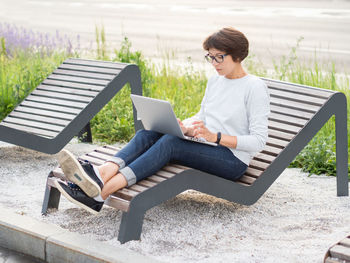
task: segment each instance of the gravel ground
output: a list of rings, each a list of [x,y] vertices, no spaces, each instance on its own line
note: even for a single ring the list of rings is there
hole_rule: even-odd
[[[75,206],[62,197],[59,210],[51,210],[47,217],[40,214],[47,174],[58,164],[54,155],[49,155],[7,144],[0,143],[0,187],[2,196],[0,204],[21,214],[25,214],[42,221],[52,223],[75,232],[103,241],[118,247],[123,247],[156,258],[165,262],[307,262],[321,262],[329,247],[350,233],[350,197],[336,197],[336,181],[335,177],[317,176],[309,176],[298,169],[286,169],[258,202],[251,206],[243,206],[191,190],[187,191],[160,205],[146,212],[140,241],[132,241],[121,245],[117,239],[119,225],[121,217],[121,212],[105,206],[98,216],[94,216]],[[65,147],[77,155],[94,150],[95,145],[72,142]]]

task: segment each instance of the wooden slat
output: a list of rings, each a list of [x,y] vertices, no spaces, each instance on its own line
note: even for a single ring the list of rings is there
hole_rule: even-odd
[[[306,104],[318,106],[321,106],[327,101],[328,97],[327,99],[323,99],[311,96],[304,95],[298,94],[293,93],[286,90],[282,90],[270,89],[269,92],[271,97],[274,97],[281,98],[293,101],[300,102]]]
[[[49,98],[63,99],[66,100],[73,101],[77,102],[88,103],[91,101],[92,101],[93,97],[89,97],[77,95],[66,94],[53,91],[39,90],[38,91],[37,89],[30,94],[34,95]]]
[[[53,73],[53,74],[57,74],[69,76],[74,76],[88,78],[96,79],[107,80],[109,81],[113,79],[115,76],[114,74],[102,74],[87,72],[72,70],[60,69],[56,69]]]
[[[276,139],[277,138],[268,137],[267,141],[267,145],[268,145],[280,148],[285,148],[288,144],[290,142],[288,142],[284,140]]]
[[[52,138],[56,136],[57,134],[57,132],[55,132],[44,130],[41,129],[24,126],[10,123],[3,122],[0,123],[0,125],[1,125],[12,128],[20,130],[26,132],[49,138]]]
[[[154,186],[158,184],[155,183],[150,181],[148,181],[145,179],[140,181],[136,184],[146,187],[147,187],[149,188]]]
[[[304,87],[297,84],[289,83],[282,83],[273,81],[265,80],[264,81],[266,82],[269,89],[274,89],[288,91],[297,94],[307,95],[310,96],[322,98],[328,98],[335,93],[334,92],[334,91],[329,90],[317,89],[313,87]]]
[[[269,120],[286,124],[291,125],[297,126],[299,127],[303,127],[308,121],[308,120],[292,117],[288,116],[278,113],[271,112],[269,116]]]
[[[107,68],[118,69],[122,69],[126,67],[125,63],[120,63],[104,61],[100,61],[83,59],[77,59],[71,58],[64,61],[64,64],[69,64],[80,65],[98,67]]]
[[[84,156],[80,156],[79,159],[84,160],[86,160],[90,162],[91,164],[96,165],[101,165],[105,162],[101,160],[87,155],[82,155]]]
[[[60,177],[60,178],[64,177],[64,175],[62,169],[60,167],[56,167],[52,172],[55,177]]]
[[[100,74],[115,75],[115,76],[118,75],[120,73],[121,69],[102,68],[98,67],[87,66],[83,66],[74,64],[61,64],[58,69],[74,70],[78,71],[96,73]]]
[[[127,212],[129,209],[130,202],[126,200],[119,198],[115,196],[108,196],[110,197],[106,199],[105,204],[109,206],[113,207],[122,211]]]
[[[47,79],[59,80],[73,82],[84,84],[96,85],[105,86],[110,83],[109,82],[109,81],[93,79],[86,78],[80,77],[76,77],[60,75],[52,74],[48,76]]]
[[[30,95],[24,100],[27,101],[32,101],[39,102],[47,104],[51,104],[61,106],[66,106],[78,109],[83,109],[88,104],[86,103],[82,103],[70,101],[68,101],[60,99],[56,99],[38,96]],[[48,107],[47,105],[46,107]]]
[[[163,181],[168,180],[166,178],[155,175],[153,175],[148,177],[147,176],[147,180],[157,183],[159,183]]]
[[[255,169],[256,168],[248,167],[245,173],[245,175],[248,175],[256,178],[260,176],[261,175],[263,171]]]
[[[267,145],[266,145],[262,151],[264,153],[277,156],[283,149],[278,148]]]
[[[346,238],[340,241],[339,244],[347,247],[350,247],[350,237],[349,237],[347,238]]]
[[[171,165],[180,169],[187,170],[188,169],[192,169],[190,167],[182,166],[184,165],[175,164],[171,164]]]
[[[158,175],[165,178],[170,178],[174,176],[176,174],[172,173],[162,170],[160,170],[156,172],[156,175]]]
[[[41,84],[35,89],[38,90],[42,90],[58,92],[66,94],[70,94],[83,96],[88,97],[94,97],[99,93],[96,91],[82,90],[80,89],[64,87],[56,86]]]
[[[100,159],[104,161],[105,161],[111,157],[110,155],[107,155],[103,153],[94,151],[87,154],[87,156],[89,156]]]
[[[54,118],[39,116],[40,115],[31,114],[15,111],[14,111],[10,113],[9,117],[15,117],[23,119],[32,120],[33,120],[50,124],[56,124],[64,126],[68,125],[70,122],[70,121]]]
[[[111,145],[108,145],[104,146],[104,148],[111,149],[115,151],[115,153],[119,151],[121,149],[120,145],[119,147],[116,147]]]
[[[276,122],[276,121],[269,120],[268,123],[268,127],[273,129],[276,130],[281,131],[287,133],[293,134],[297,134],[301,129],[301,127],[294,126],[286,124]]]
[[[134,191],[130,189],[124,188],[121,189],[114,193],[112,195],[129,201],[137,195],[140,193],[135,191]]]
[[[135,184],[133,186],[132,184],[129,188],[128,186],[127,188],[137,192],[142,192],[150,188],[145,187]]]
[[[318,111],[320,107],[318,106],[310,105],[303,103],[291,101],[289,100],[272,97],[270,99],[270,104],[280,106],[285,108],[289,108],[293,109],[302,110],[306,112],[313,113],[317,112]]]
[[[52,85],[56,86],[73,88],[91,91],[95,91],[99,92],[104,89],[104,87],[97,85],[93,85],[77,83],[66,81],[49,79],[45,79],[42,83],[43,84]]]
[[[27,113],[43,116],[46,117],[50,117],[58,119],[66,120],[71,121],[77,115],[63,113],[54,111],[43,110],[27,107],[19,106],[12,112]]]
[[[294,117],[307,120],[311,119],[314,115],[314,113],[311,113],[300,110],[292,109],[283,107],[283,106],[274,105],[270,105],[271,114],[272,113],[278,113],[287,116]]]
[[[10,116],[7,116],[3,121],[3,122],[10,123],[18,125],[28,126],[29,127],[38,128],[50,131],[59,132],[65,127],[63,126],[61,126],[50,124],[34,121],[17,118],[14,118]]]
[[[165,165],[167,166],[163,167],[163,170],[174,173],[179,173],[183,171],[185,169],[182,169],[175,167],[171,165]]]
[[[254,160],[254,159],[250,161],[249,166],[249,167],[254,168],[258,170],[260,170],[264,171],[270,164],[256,160]]]
[[[106,154],[107,155],[114,156],[116,152],[117,151],[104,147],[100,147],[98,148],[94,151],[99,152]]]
[[[275,160],[276,157],[272,155],[269,155],[261,152],[257,154],[254,158],[256,160],[264,161],[265,162],[270,163]]]
[[[348,247],[343,246],[339,245],[334,245],[330,250],[331,257],[339,258],[340,259],[350,261],[350,248]]]
[[[268,131],[268,136],[272,138],[277,138],[282,140],[291,141],[295,136],[294,134],[286,133],[285,133],[281,131],[275,130],[270,127],[270,129]]]
[[[325,261],[325,263],[344,263],[344,261],[339,259],[333,258],[328,257]],[[346,261],[345,263],[347,263]]]
[[[256,180],[257,179],[247,175],[242,175],[244,176],[240,177],[239,181],[249,185],[253,184]]]
[[[50,105],[48,109],[48,104],[43,103],[41,102],[29,101],[23,100],[20,105],[23,106],[32,107],[38,109],[55,111],[63,113],[74,114],[76,115],[80,113],[82,109],[78,109],[61,106],[51,105]]]

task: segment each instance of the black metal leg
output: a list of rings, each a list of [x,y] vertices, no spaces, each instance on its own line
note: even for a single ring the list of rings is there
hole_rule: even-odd
[[[337,196],[349,196],[349,190],[348,183],[349,185],[348,172],[348,149],[347,126],[347,105],[346,98],[344,94],[339,94],[339,99],[336,106],[338,111],[335,114],[336,141],[336,160],[337,182]]]
[[[42,214],[46,215],[48,208],[58,208],[60,199],[60,193],[56,188],[51,186],[47,183],[46,186],[42,208]],[[50,178],[50,175],[49,176]]]
[[[130,212],[123,212],[123,213],[119,229],[119,232],[118,239],[122,244],[131,240],[139,240],[141,234],[144,215],[145,211],[137,211],[137,209],[132,210],[132,209],[128,211]]]
[[[92,143],[92,135],[91,131],[90,122],[88,122],[84,127],[78,134],[78,137],[81,142],[87,142]]]

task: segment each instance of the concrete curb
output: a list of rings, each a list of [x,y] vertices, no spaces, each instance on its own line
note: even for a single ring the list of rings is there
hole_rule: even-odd
[[[49,263],[64,262],[70,263],[83,262],[109,262],[113,263],[154,262],[161,262],[156,260],[126,249],[118,248],[105,243],[84,237],[78,234],[74,233],[52,224],[45,223],[23,215],[17,214],[10,210],[0,206],[1,213],[0,216],[0,246],[12,250],[28,255]]]

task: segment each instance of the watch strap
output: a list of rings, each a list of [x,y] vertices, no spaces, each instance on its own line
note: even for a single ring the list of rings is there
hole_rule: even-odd
[[[219,144],[221,140],[221,132],[218,132],[217,135],[217,139],[215,143]]]

